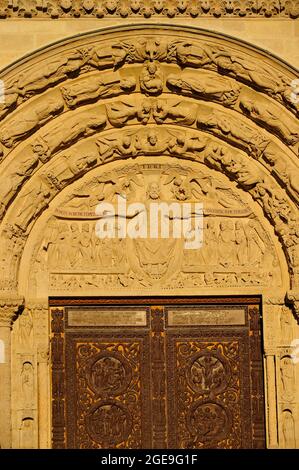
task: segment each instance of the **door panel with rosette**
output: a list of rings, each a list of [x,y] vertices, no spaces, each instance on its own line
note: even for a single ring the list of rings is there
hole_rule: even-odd
[[[128,299],[51,299],[52,333],[52,398],[53,448],[262,448],[265,444],[262,356],[260,326],[260,298],[188,298]]]

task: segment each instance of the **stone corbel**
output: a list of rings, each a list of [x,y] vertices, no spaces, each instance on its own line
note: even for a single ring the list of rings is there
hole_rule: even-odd
[[[299,289],[295,289],[297,290],[290,290],[287,294],[287,300],[291,306],[295,317],[298,323],[299,323]]]

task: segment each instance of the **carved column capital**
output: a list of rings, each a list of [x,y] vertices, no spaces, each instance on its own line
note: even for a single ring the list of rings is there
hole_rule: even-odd
[[[290,303],[292,307],[293,312],[297,320],[299,321],[299,289],[295,289],[297,290],[290,290],[287,294],[287,299]]]
[[[3,297],[1,298],[0,299],[0,327],[11,327],[14,319],[17,315],[19,307],[23,306],[24,304],[24,298],[20,297]]]
[[[48,299],[35,299],[33,300],[29,299],[26,303],[27,308],[31,310],[37,310],[41,311],[44,310],[48,311]]]
[[[265,348],[265,349],[264,353],[265,357],[270,356],[275,356],[276,354],[276,350],[272,347],[268,347],[270,348]]]

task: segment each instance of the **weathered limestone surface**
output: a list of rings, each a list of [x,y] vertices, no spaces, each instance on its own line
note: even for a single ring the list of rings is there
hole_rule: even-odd
[[[296,87],[298,56],[298,21],[280,13],[272,20],[262,16],[245,19],[198,17],[191,24],[217,32],[182,27],[184,19],[178,15],[171,26],[160,24],[160,15],[153,16],[151,26],[134,17],[134,27],[118,17],[67,19],[35,16],[31,19],[15,15],[0,22],[0,37],[7,50],[1,57],[2,66],[59,38],[64,41],[33,54],[4,70],[0,77],[5,83],[5,100],[0,105],[0,222],[0,337],[6,348],[6,362],[1,364],[0,447],[29,448],[51,446],[48,297],[84,295],[263,295],[263,319],[267,424],[267,443],[270,448],[299,447],[298,363],[292,344],[299,336],[299,244],[298,95]],[[94,235],[99,216],[95,210],[100,202],[110,203],[117,209],[118,196],[126,196],[127,203],[142,202],[146,208],[154,201],[182,204],[204,202],[204,248],[185,249],[181,240],[164,240],[159,234],[154,245],[145,239],[129,240],[120,235],[108,243]],[[119,26],[66,39],[69,35],[109,25]],[[260,46],[278,55],[279,59],[253,46]],[[249,41],[251,46],[239,41],[240,37]]]

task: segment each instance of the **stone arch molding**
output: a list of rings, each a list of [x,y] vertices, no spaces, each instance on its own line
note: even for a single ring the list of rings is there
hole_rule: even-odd
[[[209,267],[203,272],[186,262],[180,276],[169,263],[160,277],[171,293],[169,271],[175,271],[174,292],[218,293],[221,286],[245,293],[264,294],[264,338],[267,397],[267,442],[270,447],[298,445],[299,430],[287,429],[296,413],[296,380],[284,380],[285,360],[278,372],[274,362],[293,353],[289,343],[299,333],[289,307],[299,316],[299,227],[298,220],[299,186],[298,153],[299,146],[298,101],[291,82],[298,78],[298,72],[280,60],[247,44],[219,34],[197,29],[156,25],[140,25],[105,29],[77,36],[45,48],[8,67],[0,74],[5,86],[4,103],[0,104],[0,167],[1,175],[0,202],[0,327],[7,348],[12,344],[12,366],[20,373],[12,377],[12,408],[10,387],[3,389],[0,428],[0,446],[50,446],[48,347],[48,294],[80,294],[81,285],[91,293],[100,281],[96,270],[73,277],[74,266],[67,266],[62,274],[58,268],[45,273],[52,258],[57,259],[58,230],[61,248],[72,230],[79,231],[82,251],[93,219],[88,212],[96,196],[95,185],[107,196],[125,190],[148,199],[148,184],[159,177],[166,199],[181,201],[203,198],[207,208],[205,214],[211,240],[217,243],[222,229],[234,232],[234,243],[250,236],[258,256],[249,271],[250,260],[241,260],[243,244],[235,249],[239,264],[237,273],[231,273],[230,260],[221,260],[221,270]],[[138,266],[138,258],[133,256],[129,261],[130,269],[116,275],[111,265],[105,272],[108,284],[117,281],[119,289],[110,292],[117,296],[133,285],[134,292],[151,291],[155,288],[152,272]],[[25,397],[21,394],[24,372],[32,378]],[[27,299],[23,313],[14,324],[12,338],[8,330],[24,302],[23,297]],[[183,262],[172,255],[180,252],[168,246],[168,255],[178,264]],[[10,384],[10,366],[8,362],[2,383]],[[221,226],[212,222],[214,216],[229,222]],[[57,284],[70,286],[70,291],[55,290]],[[193,281],[192,289],[185,284],[186,278]],[[115,262],[122,264],[114,252]],[[56,244],[53,256],[53,236]],[[12,436],[6,431],[12,427]]]
[[[29,236],[36,222],[62,190],[90,170],[117,159],[135,158],[142,155],[155,156],[164,155],[197,161],[224,174],[246,192],[261,206],[284,250],[290,275],[291,299],[299,286],[298,271],[299,230],[298,225],[299,186],[298,179],[298,152],[299,146],[298,103],[291,84],[298,76],[293,69],[272,56],[232,39],[206,31],[183,28],[140,26],[131,30],[119,28],[82,35],[47,48],[6,69],[1,75],[5,88],[5,101],[0,106],[0,145],[2,185],[1,192],[2,281],[0,289],[4,292],[17,292],[20,261]]]

